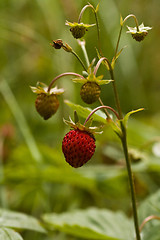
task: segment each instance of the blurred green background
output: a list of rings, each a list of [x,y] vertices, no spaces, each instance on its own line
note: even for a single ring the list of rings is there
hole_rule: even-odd
[[[79,94],[80,86],[73,83],[66,77],[57,82],[58,87],[63,87],[66,91],[60,99],[60,106],[58,112],[51,119],[44,121],[35,110],[34,102],[36,97],[31,91],[30,86],[35,86],[38,81],[48,84],[57,75],[68,71],[82,74],[82,67],[72,55],[61,50],[56,50],[50,46],[51,40],[61,39],[66,42],[84,59],[83,54],[77,42],[70,33],[69,29],[65,24],[65,20],[76,22],[81,9],[88,2],[83,0],[37,0],[33,1],[25,0],[0,0],[0,107],[1,111],[0,124],[1,191],[1,207],[6,207],[12,209],[29,213],[39,217],[42,213],[51,211],[60,212],[75,208],[84,208],[89,206],[106,207],[116,210],[120,208],[130,215],[130,208],[126,173],[124,169],[123,155],[117,138],[110,128],[106,127],[103,135],[97,137],[97,150],[92,162],[79,170],[74,170],[65,163],[61,150],[61,142],[64,135],[69,129],[63,122],[63,118],[68,119],[69,115],[73,116],[73,111],[63,102],[64,98],[81,105],[87,107],[80,98]],[[112,60],[120,27],[119,22],[121,13],[123,18],[132,13],[136,15],[140,25],[143,21],[145,25],[153,27],[144,41],[139,43],[132,39],[126,32],[128,28],[124,27],[121,40],[120,47],[126,46],[118,60],[115,71],[118,89],[122,108],[124,113],[137,108],[144,107],[145,111],[137,114],[130,120],[128,128],[128,139],[132,157],[136,178],[138,199],[140,200],[160,187],[160,144],[160,78],[160,4],[159,0],[137,0],[133,1],[123,0],[101,0],[98,15],[99,19],[102,48],[105,56]],[[96,56],[97,38],[95,26],[86,33],[86,48],[91,62]],[[102,99],[105,104],[114,107],[114,98],[111,84],[102,87]],[[84,23],[94,23],[95,19],[91,10],[87,9],[83,17]],[[101,66],[97,73],[104,75],[104,79],[110,79],[109,73]],[[58,233],[54,233],[55,239],[75,239]],[[24,233],[24,239],[29,239],[29,236],[33,237],[32,233]],[[134,27],[134,22],[131,18],[126,24]],[[89,2],[95,6],[99,4],[97,0]],[[39,235],[33,238],[42,239]],[[91,107],[97,107],[97,103]]]

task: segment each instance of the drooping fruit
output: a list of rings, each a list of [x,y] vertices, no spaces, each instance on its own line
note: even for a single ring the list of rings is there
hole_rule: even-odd
[[[100,95],[101,89],[99,85],[95,82],[88,82],[90,81],[86,82],[86,83],[82,85],[80,93],[82,99],[85,103],[90,104],[91,104],[97,101]]]
[[[55,114],[58,109],[59,105],[59,101],[56,95],[54,94],[47,95],[46,93],[40,93],[42,94],[38,94],[35,102],[35,106],[37,111],[44,119],[45,120],[49,119],[51,116]]]
[[[66,162],[68,162],[72,167],[76,168],[80,167],[90,160],[93,155],[95,151],[96,146],[95,144],[95,140],[92,134],[88,133],[89,132],[78,130],[80,129],[74,129],[76,130],[71,130],[67,133],[63,139],[62,146],[62,150],[64,154]]]
[[[37,97],[35,102],[35,106],[37,111],[44,119],[45,120],[49,119],[49,118],[57,112],[59,105],[59,101],[57,96],[63,93],[64,91],[65,90],[61,89],[56,88],[58,87],[50,88],[46,85],[42,83],[37,83],[40,84],[36,87],[31,87],[32,91],[37,94]]]

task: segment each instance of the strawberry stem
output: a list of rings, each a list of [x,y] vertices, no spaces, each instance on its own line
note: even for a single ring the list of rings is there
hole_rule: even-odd
[[[82,9],[79,15],[78,22],[79,24],[81,21],[81,19],[84,12],[88,7],[91,7],[91,5],[85,5]]]
[[[145,218],[141,225],[139,229],[140,231],[141,232],[145,224],[150,221],[154,219],[159,220],[160,220],[160,217],[154,215],[150,215],[152,216],[147,216],[149,217]]]
[[[96,108],[95,108],[88,116],[85,121],[84,124],[85,125],[92,115],[97,111],[103,108],[109,109],[110,110],[116,115],[117,119],[121,120],[120,119],[120,118],[118,114],[112,107],[108,106],[100,106]]]
[[[131,17],[133,17],[136,25],[137,31],[139,31],[139,26],[138,21],[135,15],[134,14],[130,14],[127,16],[126,17],[123,21],[123,23],[128,19]]]
[[[106,57],[101,57],[103,58],[100,58],[95,67],[94,72],[93,72],[96,77],[96,74],[101,64],[105,59],[106,61]]]
[[[48,87],[48,91],[49,93],[51,89],[53,84],[55,83],[55,81],[62,77],[70,75],[77,76],[84,79],[85,78],[81,75],[73,72],[65,72],[67,73],[63,73],[55,77],[51,82]]]

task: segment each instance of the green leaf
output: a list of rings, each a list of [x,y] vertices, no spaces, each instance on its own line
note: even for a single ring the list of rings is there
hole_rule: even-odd
[[[40,232],[45,233],[45,229],[41,226],[38,220],[33,217],[25,215],[25,214],[20,213],[7,210],[0,209],[0,225],[4,227],[16,228],[17,229],[24,229],[36,231]]]
[[[76,112],[77,112],[79,116],[86,118],[87,118],[89,114],[90,114],[92,110],[90,110],[87,108],[85,108],[80,105],[75,104],[67,100],[65,100],[65,103],[74,110],[76,110]],[[93,121],[95,121],[105,124],[107,124],[106,118],[104,113],[103,117],[104,116],[103,118],[101,113],[101,116],[96,113],[95,113],[92,118],[93,118]],[[101,112],[102,114],[102,111],[98,111]]]
[[[125,127],[127,124],[127,122],[131,114],[133,114],[140,111],[144,110],[144,108],[140,108],[136,110],[133,110],[127,113],[123,119],[122,121],[123,121]]]
[[[134,231],[133,227],[130,221],[122,212],[118,212],[114,213],[111,211],[104,209],[91,208],[86,210],[80,210],[59,214],[52,213],[50,214],[45,214],[42,219],[48,224],[55,229],[75,236],[84,238],[88,239],[109,240],[126,240],[130,239],[130,240],[134,239],[133,235]]]
[[[19,235],[20,234],[11,229],[7,228],[0,228],[0,240],[23,240],[23,238]]]

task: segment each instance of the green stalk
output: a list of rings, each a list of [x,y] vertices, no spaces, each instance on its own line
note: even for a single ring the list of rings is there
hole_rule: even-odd
[[[127,170],[128,174],[130,188],[131,194],[132,205],[134,222],[135,229],[136,235],[136,240],[141,240],[141,236],[140,235],[138,219],[136,201],[136,197],[135,192],[134,181],[132,173],[131,165],[128,152],[127,137],[126,129],[121,121],[121,126],[122,134],[121,141],[125,157]],[[123,119],[122,111],[121,110],[119,98],[117,89],[114,76],[114,73],[110,63],[109,64],[109,69],[112,81],[113,79],[114,81],[112,82],[113,86],[113,87],[115,98],[116,103],[119,116],[120,116],[120,119]]]
[[[80,45],[83,52],[86,63],[88,68],[89,68],[90,64],[88,56],[85,45],[85,40],[81,41],[82,40],[78,40],[78,44]]]
[[[133,213],[134,223],[136,235],[136,240],[141,240],[140,232],[139,227],[137,211],[136,200],[136,196],[135,192],[134,181],[132,172],[131,165],[128,152],[127,137],[126,129],[122,121],[121,122],[122,137],[120,137],[124,153],[125,157],[127,170],[128,174],[130,189],[131,193],[131,197]],[[115,99],[116,104],[118,112],[120,119],[121,120],[123,119],[122,111],[121,109],[119,97],[115,80],[113,69],[108,59],[104,57],[103,59],[107,62],[109,70],[111,76],[113,87]],[[117,46],[116,48],[118,49],[119,41],[120,41],[121,31],[118,39]]]
[[[92,9],[94,13],[96,22],[97,33],[98,41],[98,48],[102,56],[101,44],[100,37],[100,30],[97,14],[97,12],[93,5],[89,3],[89,4],[84,6],[81,11],[78,19],[78,23],[82,22],[81,21],[81,17],[82,18],[84,12],[88,7]]]
[[[136,238],[137,240],[141,240],[140,231],[139,227],[137,211],[136,198],[134,182],[131,166],[128,152],[127,139],[126,129],[121,122],[121,127],[123,134],[123,135],[121,139],[122,144],[125,157],[126,161],[126,163],[128,174],[129,181],[131,194],[132,203],[133,215],[134,219],[134,223],[136,234]]]
[[[139,30],[139,24],[137,19],[135,15],[133,14],[131,14],[127,16],[123,21],[123,23],[131,17],[134,19],[136,26],[138,32]]]
[[[118,50],[119,45],[122,32],[123,26],[121,25],[118,38],[116,48],[114,57],[116,58],[116,57]]]
[[[72,50],[72,52],[71,52],[78,60],[86,72],[87,72],[87,68],[85,66],[83,62],[77,54],[77,53]]]

